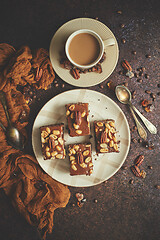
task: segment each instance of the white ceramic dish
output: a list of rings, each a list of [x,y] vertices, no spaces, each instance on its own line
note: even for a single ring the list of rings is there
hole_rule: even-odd
[[[130,146],[130,132],[128,123],[126,118],[124,114],[117,104],[112,100],[108,97],[98,92],[90,90],[82,89],[77,89],[62,93],[56,96],[46,103],[39,113],[36,118],[33,126],[32,137],[32,143],[34,152],[37,159],[40,165],[46,173],[47,173],[54,179],[62,183],[70,186],[79,187],[87,187],[96,185],[108,179],[112,176],[117,172],[124,162],[127,156]],[[85,102],[89,103],[90,116],[91,126],[91,133],[93,136],[93,121],[96,120],[111,118],[115,120],[118,132],[117,136],[120,141],[120,153],[115,153],[101,154],[97,157],[95,150],[94,137],[90,139],[88,136],[76,137],[70,137],[67,132],[66,127],[65,130],[64,137],[67,145],[71,143],[75,143],[86,142],[91,141],[92,145],[92,155],[94,167],[93,175],[89,176],[70,176],[69,169],[70,166],[68,157],[64,160],[44,160],[42,155],[40,139],[40,132],[39,127],[45,125],[64,122],[65,126],[67,125],[66,121],[65,110],[65,104],[74,102],[72,103],[81,102]]]
[[[108,78],[116,67],[119,55],[119,51],[118,46],[116,39],[114,35],[108,27],[99,21],[89,18],[79,18],[70,21],[61,26],[54,35],[51,41],[50,46],[49,53],[51,62],[54,69],[58,76],[66,82],[72,85],[80,87],[88,87],[96,85],[102,82]],[[67,39],[72,33],[83,28],[91,30],[97,33],[101,37],[103,41],[109,38],[113,38],[115,40],[115,44],[112,46],[108,46],[105,51],[106,53],[106,58],[104,62],[102,64],[102,68],[103,72],[100,74],[92,72],[87,73],[85,74],[81,74],[80,79],[76,80],[72,77],[69,71],[70,70],[65,69],[60,66],[61,53],[64,49],[65,47],[65,43]]]

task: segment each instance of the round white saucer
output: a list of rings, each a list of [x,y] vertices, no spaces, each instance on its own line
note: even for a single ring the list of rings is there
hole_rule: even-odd
[[[118,60],[119,54],[118,44],[114,35],[108,27],[99,21],[89,18],[77,18],[66,23],[59,28],[54,35],[51,41],[50,46],[49,53],[51,62],[54,69],[58,76],[66,82],[72,85],[80,87],[90,87],[98,84],[102,82],[108,78],[111,74],[115,68]],[[114,38],[115,40],[115,45],[107,47],[106,48],[105,50],[106,54],[106,58],[104,62],[102,64],[102,70],[103,72],[99,74],[100,73],[90,72],[85,74],[81,74],[79,79],[77,80],[72,77],[69,71],[70,70],[65,69],[60,66],[61,53],[64,49],[65,43],[70,34],[77,30],[81,29],[85,29],[83,28],[92,30],[96,32],[101,36],[102,40],[105,40],[109,38]]]

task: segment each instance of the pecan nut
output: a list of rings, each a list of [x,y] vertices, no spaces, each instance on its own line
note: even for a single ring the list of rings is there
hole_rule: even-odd
[[[72,76],[76,79],[79,79],[80,77],[79,69],[75,68],[71,68],[73,69],[70,69],[70,72]]]
[[[91,69],[92,72],[97,72],[97,70],[95,66],[94,65]]]
[[[132,67],[131,66],[128,62],[127,60],[123,60],[122,63],[122,67],[127,71],[132,71]]]
[[[134,73],[132,72],[132,68],[130,64],[129,64],[127,60],[123,60],[122,65],[122,66],[125,70],[126,72],[126,76],[130,78],[134,77]]]
[[[55,142],[53,137],[49,137],[49,147],[50,149],[54,149],[55,147]]]
[[[76,111],[75,114],[75,124],[77,125],[81,125],[82,120],[81,117],[81,112],[80,111]]]
[[[131,165],[131,170],[136,177],[140,177],[141,179],[141,173],[139,167],[135,165],[133,165],[132,167]]]
[[[149,101],[145,99],[143,101],[142,99],[141,105],[144,107],[149,106],[147,105],[151,104],[151,101]]]
[[[35,80],[38,81],[41,79],[43,71],[42,68],[37,67],[36,76],[35,75]]]
[[[73,68],[73,66],[69,60],[65,58],[62,58],[60,62],[60,65],[64,68],[69,70]]]
[[[101,134],[100,142],[102,143],[106,143],[107,141],[107,132],[105,131],[104,130]]]
[[[102,69],[101,64],[97,64],[96,67],[96,72],[98,73],[102,73]]]
[[[136,166],[140,166],[142,163],[144,159],[144,155],[139,155],[135,160],[135,162],[134,162]]]
[[[19,118],[20,123],[25,123],[23,122],[27,121],[27,114],[25,110],[23,110],[20,115]]]
[[[77,161],[79,165],[83,163],[84,163],[84,159],[82,153],[80,151],[77,155]]]
[[[102,57],[99,62],[100,63],[104,62],[104,61],[106,58],[106,53],[104,52]]]

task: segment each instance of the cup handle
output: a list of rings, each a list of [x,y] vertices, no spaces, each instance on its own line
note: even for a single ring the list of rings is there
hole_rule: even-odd
[[[104,47],[112,46],[115,45],[115,40],[113,38],[109,38],[103,41]]]

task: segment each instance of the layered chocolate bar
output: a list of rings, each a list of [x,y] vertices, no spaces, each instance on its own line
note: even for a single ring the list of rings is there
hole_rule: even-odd
[[[73,104],[74,103],[70,104],[66,104],[66,114],[67,118],[69,135],[72,137],[76,136],[80,136],[89,135],[90,133],[90,127],[89,116],[88,107],[88,103],[79,103]]]
[[[105,119],[107,120],[95,121],[94,122],[94,127],[96,151],[98,153],[106,153],[115,152],[119,152],[118,147],[118,143],[116,138],[116,134],[115,121],[111,119]]]
[[[71,144],[68,149],[69,153],[68,153],[70,161],[70,174],[71,176],[78,175],[91,175],[93,171],[92,155],[91,148],[91,144]]]
[[[62,123],[60,124],[52,125],[40,127],[41,135],[42,152],[44,157],[44,160],[53,159],[64,159],[66,155],[65,153],[64,142],[64,124]]]

